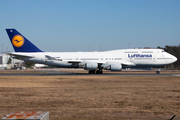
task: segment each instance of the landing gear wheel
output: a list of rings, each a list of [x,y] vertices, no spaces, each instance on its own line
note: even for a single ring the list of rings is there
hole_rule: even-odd
[[[98,70],[97,69],[96,74],[102,74],[103,73],[102,70]]]
[[[89,70],[89,74],[95,74],[95,70]]]
[[[156,74],[160,74],[160,71],[156,71]]]
[[[100,74],[100,71],[98,70],[97,69],[96,74]]]

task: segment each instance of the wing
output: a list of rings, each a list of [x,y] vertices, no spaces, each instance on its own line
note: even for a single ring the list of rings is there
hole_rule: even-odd
[[[80,63],[84,61],[82,60],[69,60],[66,62],[71,63]],[[62,60],[65,61],[67,60]]]
[[[12,56],[17,59],[32,58],[35,56],[33,56],[27,55],[15,53],[4,53],[11,56]]]
[[[122,59],[121,63],[122,65],[131,66],[135,66],[137,65],[133,63],[128,61],[123,61]]]
[[[45,55],[46,59],[51,60],[59,60],[55,58],[48,55]]]
[[[80,60],[69,60],[57,59],[48,55],[45,55],[46,59],[50,60],[61,61],[66,61],[68,63],[80,63],[84,61]]]

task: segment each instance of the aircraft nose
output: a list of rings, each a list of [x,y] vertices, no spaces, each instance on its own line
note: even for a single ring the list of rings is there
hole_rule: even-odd
[[[177,60],[177,59],[174,55],[173,58],[174,62],[178,61]]]

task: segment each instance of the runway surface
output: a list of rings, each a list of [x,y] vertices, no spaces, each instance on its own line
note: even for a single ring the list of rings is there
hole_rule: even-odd
[[[119,72],[115,73],[108,72],[110,73],[96,74],[92,74],[77,72],[62,71],[46,70],[40,70],[36,71],[28,71],[30,72],[24,71],[26,72],[22,71],[14,72],[15,71],[11,72],[12,71],[6,72],[0,72],[0,76],[180,76],[180,73],[165,73],[161,72],[161,74],[156,74],[155,72],[151,73],[153,72],[147,73],[149,72],[141,73],[142,72],[137,73],[121,72],[123,73]]]

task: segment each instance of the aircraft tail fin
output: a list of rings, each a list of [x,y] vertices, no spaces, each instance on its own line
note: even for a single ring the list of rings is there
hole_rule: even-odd
[[[44,52],[41,50],[32,43],[26,38],[15,29],[6,29],[7,33],[14,48],[15,52]]]

